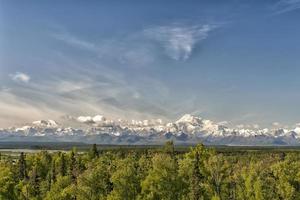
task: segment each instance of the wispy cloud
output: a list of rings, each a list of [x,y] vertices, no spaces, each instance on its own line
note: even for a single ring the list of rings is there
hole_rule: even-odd
[[[30,81],[31,77],[27,74],[21,72],[17,72],[13,74],[11,74],[9,75],[13,81],[18,82],[24,83],[28,83]]]
[[[41,103],[37,100],[30,99],[31,96],[25,97],[20,94],[15,94],[15,90],[11,89],[13,90],[0,91],[1,102],[0,103],[0,108],[1,112],[0,117],[0,127],[22,124],[25,122],[46,118],[50,116],[58,116],[63,114],[59,113],[55,110]],[[32,94],[31,92],[27,94]]]
[[[123,72],[114,69],[109,66],[102,65],[100,60],[97,64],[86,60],[83,67],[75,66],[66,64],[67,62],[57,59],[57,66],[65,66],[65,68],[60,69],[58,73],[44,74],[40,74],[40,77],[33,82],[24,87],[20,84],[8,85],[14,87],[8,91],[0,87],[0,108],[3,112],[0,113],[0,127],[4,127],[24,122],[28,122],[41,119],[52,119],[56,120],[61,116],[66,114],[75,115],[103,114],[116,119],[120,117],[145,118],[166,116],[167,110],[161,102],[167,94],[168,90],[162,83],[150,77],[146,78],[144,77],[140,79],[138,77],[134,79],[126,77]],[[66,58],[64,59],[70,59],[76,61],[76,57]],[[151,84],[151,89],[143,89]],[[54,64],[51,68],[57,68]],[[158,94],[153,97],[153,93]],[[72,70],[68,69],[72,66]]]
[[[143,32],[150,38],[160,42],[163,46],[167,55],[176,60],[187,60],[191,55],[196,45],[207,38],[209,33],[218,26],[207,24],[205,25],[196,25],[190,26],[182,25],[160,26],[147,29]]]
[[[140,34],[139,32],[128,35],[121,38],[117,37],[118,38],[104,38],[99,42],[90,41],[76,35],[71,34],[65,31],[61,32],[55,33],[50,33],[51,36],[56,39],[73,48],[84,50],[89,52],[93,54],[97,58],[101,59],[102,61],[117,62],[124,65],[131,67],[140,67],[150,63],[154,61],[153,55],[150,47],[145,44],[145,40],[144,35]]]
[[[281,0],[279,1],[272,7],[274,11],[274,15],[282,14],[285,13],[290,12],[295,10],[300,9],[300,0]]]
[[[206,39],[211,31],[220,26],[216,24],[193,25],[179,24],[170,24],[172,25],[160,26],[154,26],[131,34],[120,38],[107,38],[98,43],[86,40],[71,34],[65,31],[57,33],[51,34],[54,38],[74,47],[89,51],[95,54],[99,58],[103,60],[117,61],[128,66],[144,66],[150,64],[155,61],[157,55],[156,48],[157,43],[162,47],[168,56],[175,60],[187,60],[192,54],[196,46],[202,41]]]
[[[14,115],[21,122],[36,120],[43,118],[56,119],[61,115],[67,114],[74,115],[85,115],[102,114],[114,118],[157,118],[168,119],[194,109],[195,97],[185,98],[178,103],[173,99],[178,99],[178,92],[170,90],[169,86],[163,81],[155,77],[143,75],[144,69],[134,69],[135,77],[131,76],[123,66],[137,68],[141,66],[152,68],[161,52],[157,52],[157,43],[165,45],[166,49],[174,59],[180,59],[184,60],[191,56],[193,50],[198,43],[207,38],[209,32],[216,27],[209,25],[203,26],[167,26],[148,29],[150,35],[146,35],[144,30],[137,31],[127,36],[119,37],[104,38],[96,42],[76,34],[70,34],[64,30],[56,34],[50,33],[52,38],[69,48],[80,49],[87,52],[83,57],[63,49],[54,53],[45,71],[39,72],[39,76],[25,88],[20,84],[7,85],[13,88],[8,91],[0,90],[0,110],[5,108],[5,114],[0,114],[0,125],[10,125]],[[11,75],[11,80],[27,83],[31,80],[28,74],[18,72]],[[164,34],[165,40],[160,40],[159,33]],[[44,64],[47,59],[41,60]],[[156,39],[154,34],[158,34]],[[14,110],[10,114],[9,110]],[[170,38],[167,37],[170,32]]]
[[[99,50],[95,44],[78,38],[71,34],[67,33],[56,33],[51,35],[58,40],[60,40],[64,42],[69,44],[70,45],[78,47],[86,50],[95,51],[97,52]]]

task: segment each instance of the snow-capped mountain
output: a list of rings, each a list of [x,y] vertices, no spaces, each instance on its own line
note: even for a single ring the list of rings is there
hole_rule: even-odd
[[[32,122],[33,125],[37,127],[43,127],[54,128],[58,127],[58,123],[56,121],[52,120],[38,120],[40,121],[36,121]]]
[[[173,122],[164,122],[160,119],[144,120],[111,120],[101,115],[92,116],[66,117],[64,123],[59,123],[53,120],[42,120],[36,121],[21,127],[13,127],[5,129],[0,129],[0,138],[2,141],[17,140],[32,140],[55,141],[78,141],[83,142],[108,144],[131,143],[139,144],[148,143],[161,143],[171,139],[179,143],[194,143],[203,142],[209,144],[247,145],[260,145],[264,144],[271,145],[296,145],[300,144],[300,126],[290,130],[281,128],[271,129],[258,129],[258,127],[252,128],[231,128],[227,127],[224,122],[217,123],[212,121],[188,114],[186,114],[179,119]],[[65,126],[62,124],[72,124],[72,126]]]

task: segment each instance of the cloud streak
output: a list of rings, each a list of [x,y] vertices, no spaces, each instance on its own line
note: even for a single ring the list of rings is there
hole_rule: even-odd
[[[74,115],[104,114],[112,118],[116,119],[120,117],[145,118],[156,116],[166,116],[167,110],[160,102],[167,90],[163,84],[151,78],[135,79],[131,80],[126,77],[123,72],[107,67],[100,62],[94,63],[85,61],[84,68],[72,66],[72,70],[68,70],[71,65],[66,64],[69,59],[76,61],[75,57],[70,58],[66,56],[67,61],[57,60],[57,65],[60,66],[64,65],[66,68],[60,69],[59,73],[54,73],[42,75],[37,79],[24,87],[20,84],[7,85],[13,88],[7,91],[3,86],[0,91],[0,110],[2,110],[0,117],[0,127],[5,127],[18,124],[25,122],[44,119],[52,119],[57,120],[62,116],[67,114]],[[145,85],[152,85],[150,95],[144,90]],[[153,93],[157,94],[157,99],[151,96]],[[51,68],[57,68],[54,64]]]
[[[56,33],[51,35],[56,39],[64,42],[70,45],[81,48],[82,49],[89,50],[95,52],[97,52],[99,50],[96,45],[92,43],[78,38],[73,35],[72,35],[68,33]]]
[[[150,28],[144,31],[146,36],[156,41],[160,42],[165,50],[166,54],[175,60],[187,60],[191,55],[196,45],[208,37],[209,32],[216,28],[216,25],[211,25],[207,24],[205,25],[196,25],[192,26],[180,25],[162,26]]]
[[[154,60],[153,50],[151,49],[151,45],[146,44],[145,41],[144,35],[139,32],[131,34],[122,38],[109,38],[103,39],[98,43],[91,41],[86,40],[82,38],[64,31],[63,32],[53,33],[50,34],[53,38],[69,46],[74,48],[83,50],[93,54],[97,59],[108,62],[112,63],[112,62],[128,66],[137,68],[152,63],[155,59]]]
[[[12,124],[7,118],[8,114],[10,119],[14,116],[18,117],[18,122],[45,119],[52,119],[56,120],[62,115],[68,114],[77,116],[81,115],[102,114],[112,118],[157,118],[168,119],[192,109],[195,99],[191,96],[187,99],[182,99],[179,103],[174,99],[178,99],[178,91],[172,91],[166,83],[154,76],[147,76],[143,74],[155,64],[163,52],[157,50],[157,42],[163,45],[171,58],[178,60],[185,60],[189,58],[196,45],[207,38],[209,33],[216,27],[211,25],[197,26],[175,26],[174,25],[136,31],[128,36],[121,37],[102,38],[98,43],[64,31],[50,34],[52,38],[69,48],[75,48],[87,52],[82,56],[78,56],[77,52],[61,50],[52,55],[51,59],[56,62],[48,62],[46,71],[41,71],[35,79],[24,87],[20,84],[13,84],[11,90],[1,92],[0,96],[3,100],[0,104],[0,109],[9,108],[15,112],[9,114],[9,109],[5,110],[6,114],[0,115],[0,127]],[[15,82],[30,82],[30,76],[19,72],[10,76]],[[123,67],[134,67],[134,78]],[[35,113],[28,116],[31,109]]]
[[[300,9],[300,0],[281,0],[279,1],[273,6],[274,14],[275,15],[283,14],[289,12],[294,11]]]

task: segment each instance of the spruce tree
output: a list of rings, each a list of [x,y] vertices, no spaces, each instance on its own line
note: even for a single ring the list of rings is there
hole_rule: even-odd
[[[77,169],[76,164],[76,160],[74,151],[72,149],[71,153],[70,160],[69,172],[71,176],[73,184],[74,183],[76,182],[76,171]]]
[[[98,158],[99,157],[99,153],[97,147],[96,143],[95,145],[94,143],[90,151],[90,153],[91,159]]]
[[[26,178],[27,178],[26,167],[26,163],[25,156],[24,152],[21,152],[19,159],[19,163],[18,161],[19,167],[19,179],[22,180]]]
[[[194,200],[200,200],[202,197],[202,191],[201,184],[203,177],[203,176],[200,172],[200,165],[199,167],[200,161],[200,156],[198,151],[196,151],[195,154],[195,156],[193,164],[193,170],[191,180],[191,199]]]
[[[38,174],[37,167],[35,166],[32,171],[30,177],[30,184],[33,190],[32,189],[32,194],[34,197],[38,197],[40,193],[40,179]]]
[[[172,157],[176,156],[175,155],[175,152],[174,143],[171,139],[171,141],[167,141],[165,144],[164,148],[164,152],[168,154]]]
[[[60,174],[61,176],[65,176],[66,174],[66,162],[64,153],[61,153],[61,155],[60,160],[61,158],[60,163],[61,161],[60,166]]]
[[[51,173],[51,178],[52,182],[55,182],[56,180],[56,171],[55,164],[55,160],[52,160]]]

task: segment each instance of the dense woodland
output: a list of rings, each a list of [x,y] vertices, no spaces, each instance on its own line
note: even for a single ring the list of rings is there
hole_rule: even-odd
[[[300,199],[300,153],[294,152],[228,152],[221,153],[200,144],[186,152],[176,151],[172,142],[168,142],[162,149],[110,150],[98,150],[96,145],[92,146],[91,150],[87,152],[77,152],[75,149],[71,151],[50,153],[46,151],[25,154],[21,153],[18,157],[8,156],[1,156],[0,167],[0,199],[7,200],[13,199],[30,200],[93,200],[106,199],[111,200],[115,199],[126,200],[142,199],[157,200],[194,200],[207,199],[218,200],[222,199],[227,200],[261,200],[265,199],[276,200]]]

